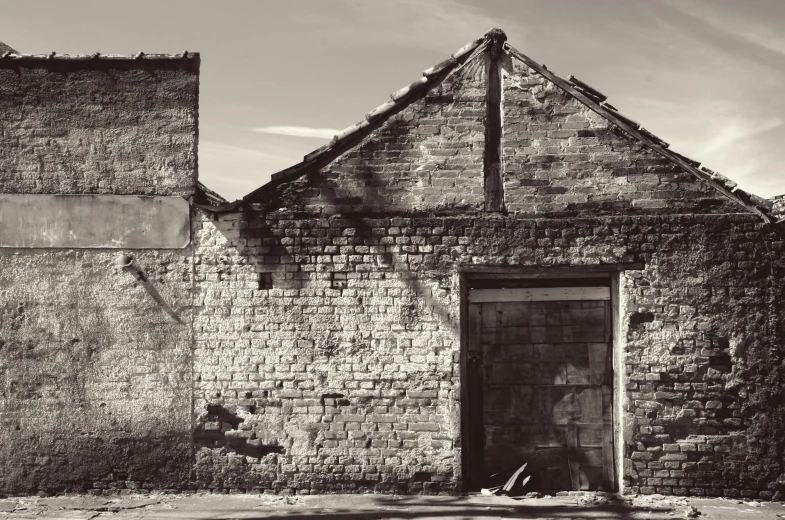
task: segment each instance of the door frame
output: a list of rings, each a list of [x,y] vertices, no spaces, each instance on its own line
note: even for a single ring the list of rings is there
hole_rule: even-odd
[[[470,366],[469,351],[470,318],[469,313],[469,290],[481,280],[522,281],[536,285],[538,280],[558,280],[568,285],[570,279],[585,279],[594,278],[610,284],[611,314],[611,337],[613,380],[612,428],[613,432],[613,479],[611,491],[621,491],[622,461],[622,405],[625,394],[623,390],[623,346],[620,333],[619,277],[623,270],[643,270],[643,263],[625,263],[583,266],[553,267],[505,267],[465,266],[459,272],[460,304],[460,404],[461,492],[466,493],[479,490],[482,485],[482,475],[473,475],[472,459],[482,455],[483,446],[482,429],[482,396],[471,395],[468,383]]]

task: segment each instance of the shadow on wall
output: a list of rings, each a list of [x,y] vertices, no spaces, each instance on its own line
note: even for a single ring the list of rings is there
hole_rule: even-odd
[[[438,283],[439,288],[449,293],[452,289],[451,278],[454,272],[455,259],[448,255],[443,255],[434,262],[430,262],[412,258],[399,243],[380,244],[373,230],[374,224],[368,220],[387,217],[371,213],[339,213],[336,209],[336,215],[313,216],[309,214],[302,214],[304,219],[326,219],[335,218],[341,220],[340,227],[357,230],[353,237],[361,240],[360,245],[372,245],[375,239],[377,245],[384,245],[387,252],[375,254],[376,270],[386,277],[394,277],[408,288],[410,297],[402,296],[401,314],[405,322],[414,313],[419,313],[413,306],[422,301],[422,307],[430,308],[439,319],[440,328],[457,332],[459,324],[458,317],[450,314],[449,306],[434,296],[434,290],[420,280],[431,279]],[[281,236],[277,236],[267,224],[267,219],[263,216],[275,211],[282,205],[281,199],[270,202],[260,214],[261,228],[246,227],[240,231],[244,239],[275,239],[280,243]],[[367,190],[363,195],[362,200],[357,202],[360,207],[384,208],[389,201],[385,200],[379,192]],[[359,186],[374,182],[381,183],[372,167],[358,167],[353,178]],[[354,272],[354,265],[349,264],[318,264],[321,273],[341,273],[345,271]],[[319,172],[306,174],[305,179],[310,184],[317,184],[321,182],[330,182],[319,179]],[[401,218],[427,218],[422,212],[412,209],[411,215],[402,213]],[[239,254],[251,256],[263,256],[253,254],[252,250],[239,250]],[[246,218],[254,218],[254,212],[246,212]],[[408,238],[416,236],[412,232],[400,236]],[[300,288],[307,281],[300,278]]]
[[[226,447],[241,455],[260,458],[271,453],[283,453],[284,449],[280,446],[262,444],[261,440],[257,439],[255,431],[240,429],[244,419],[238,416],[230,410],[218,404],[207,404],[206,409],[198,418],[193,434],[195,447],[218,448]]]

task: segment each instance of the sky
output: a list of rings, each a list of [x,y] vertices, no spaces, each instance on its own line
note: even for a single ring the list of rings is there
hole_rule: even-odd
[[[785,166],[782,162],[785,128],[785,0],[162,0],[0,0],[0,40],[22,53],[104,54],[177,53],[187,50],[201,52],[199,163],[200,181],[232,201],[267,183],[271,174],[300,162],[304,155],[328,142],[337,131],[361,120],[367,112],[388,100],[389,94],[419,78],[423,70],[447,58],[454,51],[496,26],[506,31],[510,44],[564,78],[572,74],[607,95],[610,103],[670,144],[671,148],[738,182],[742,189],[767,197],[785,193]]]

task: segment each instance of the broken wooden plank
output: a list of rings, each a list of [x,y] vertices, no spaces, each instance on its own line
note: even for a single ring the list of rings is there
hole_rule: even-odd
[[[502,488],[502,492],[508,493],[511,491],[522,472],[526,469],[528,463],[524,463],[523,465],[518,468],[508,480]]]

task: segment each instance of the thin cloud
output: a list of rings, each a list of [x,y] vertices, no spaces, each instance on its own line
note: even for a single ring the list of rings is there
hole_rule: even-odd
[[[301,137],[326,139],[330,139],[341,131],[340,129],[324,128],[317,128],[294,126],[269,126],[267,127],[260,127],[251,129],[255,132],[278,135]]]
[[[449,52],[475,38],[495,26],[502,27],[518,42],[527,34],[527,27],[507,14],[495,16],[487,12],[487,7],[458,0],[397,0],[393,2],[369,2],[362,0],[336,0],[330,3],[330,14],[321,11],[302,14],[313,23],[313,28],[319,35],[332,40],[339,39],[345,42],[356,42],[360,44],[371,42],[375,45],[394,45],[442,53]],[[352,29],[335,32],[334,26],[346,26]],[[336,22],[324,23],[325,17],[334,17]]]
[[[747,41],[779,54],[785,55],[785,40],[782,36],[781,32],[772,27],[771,20],[757,19],[753,16],[756,10],[739,11],[734,4],[734,10],[729,12],[712,2],[687,4],[670,0],[660,0],[672,8],[689,15],[697,17],[716,28],[743,39]]]
[[[751,137],[780,127],[784,122],[780,119],[772,119],[764,121],[752,120],[727,121],[722,125],[722,129],[719,134],[701,148],[695,152],[695,156],[707,156],[710,154],[725,151],[726,147],[743,140]]]

